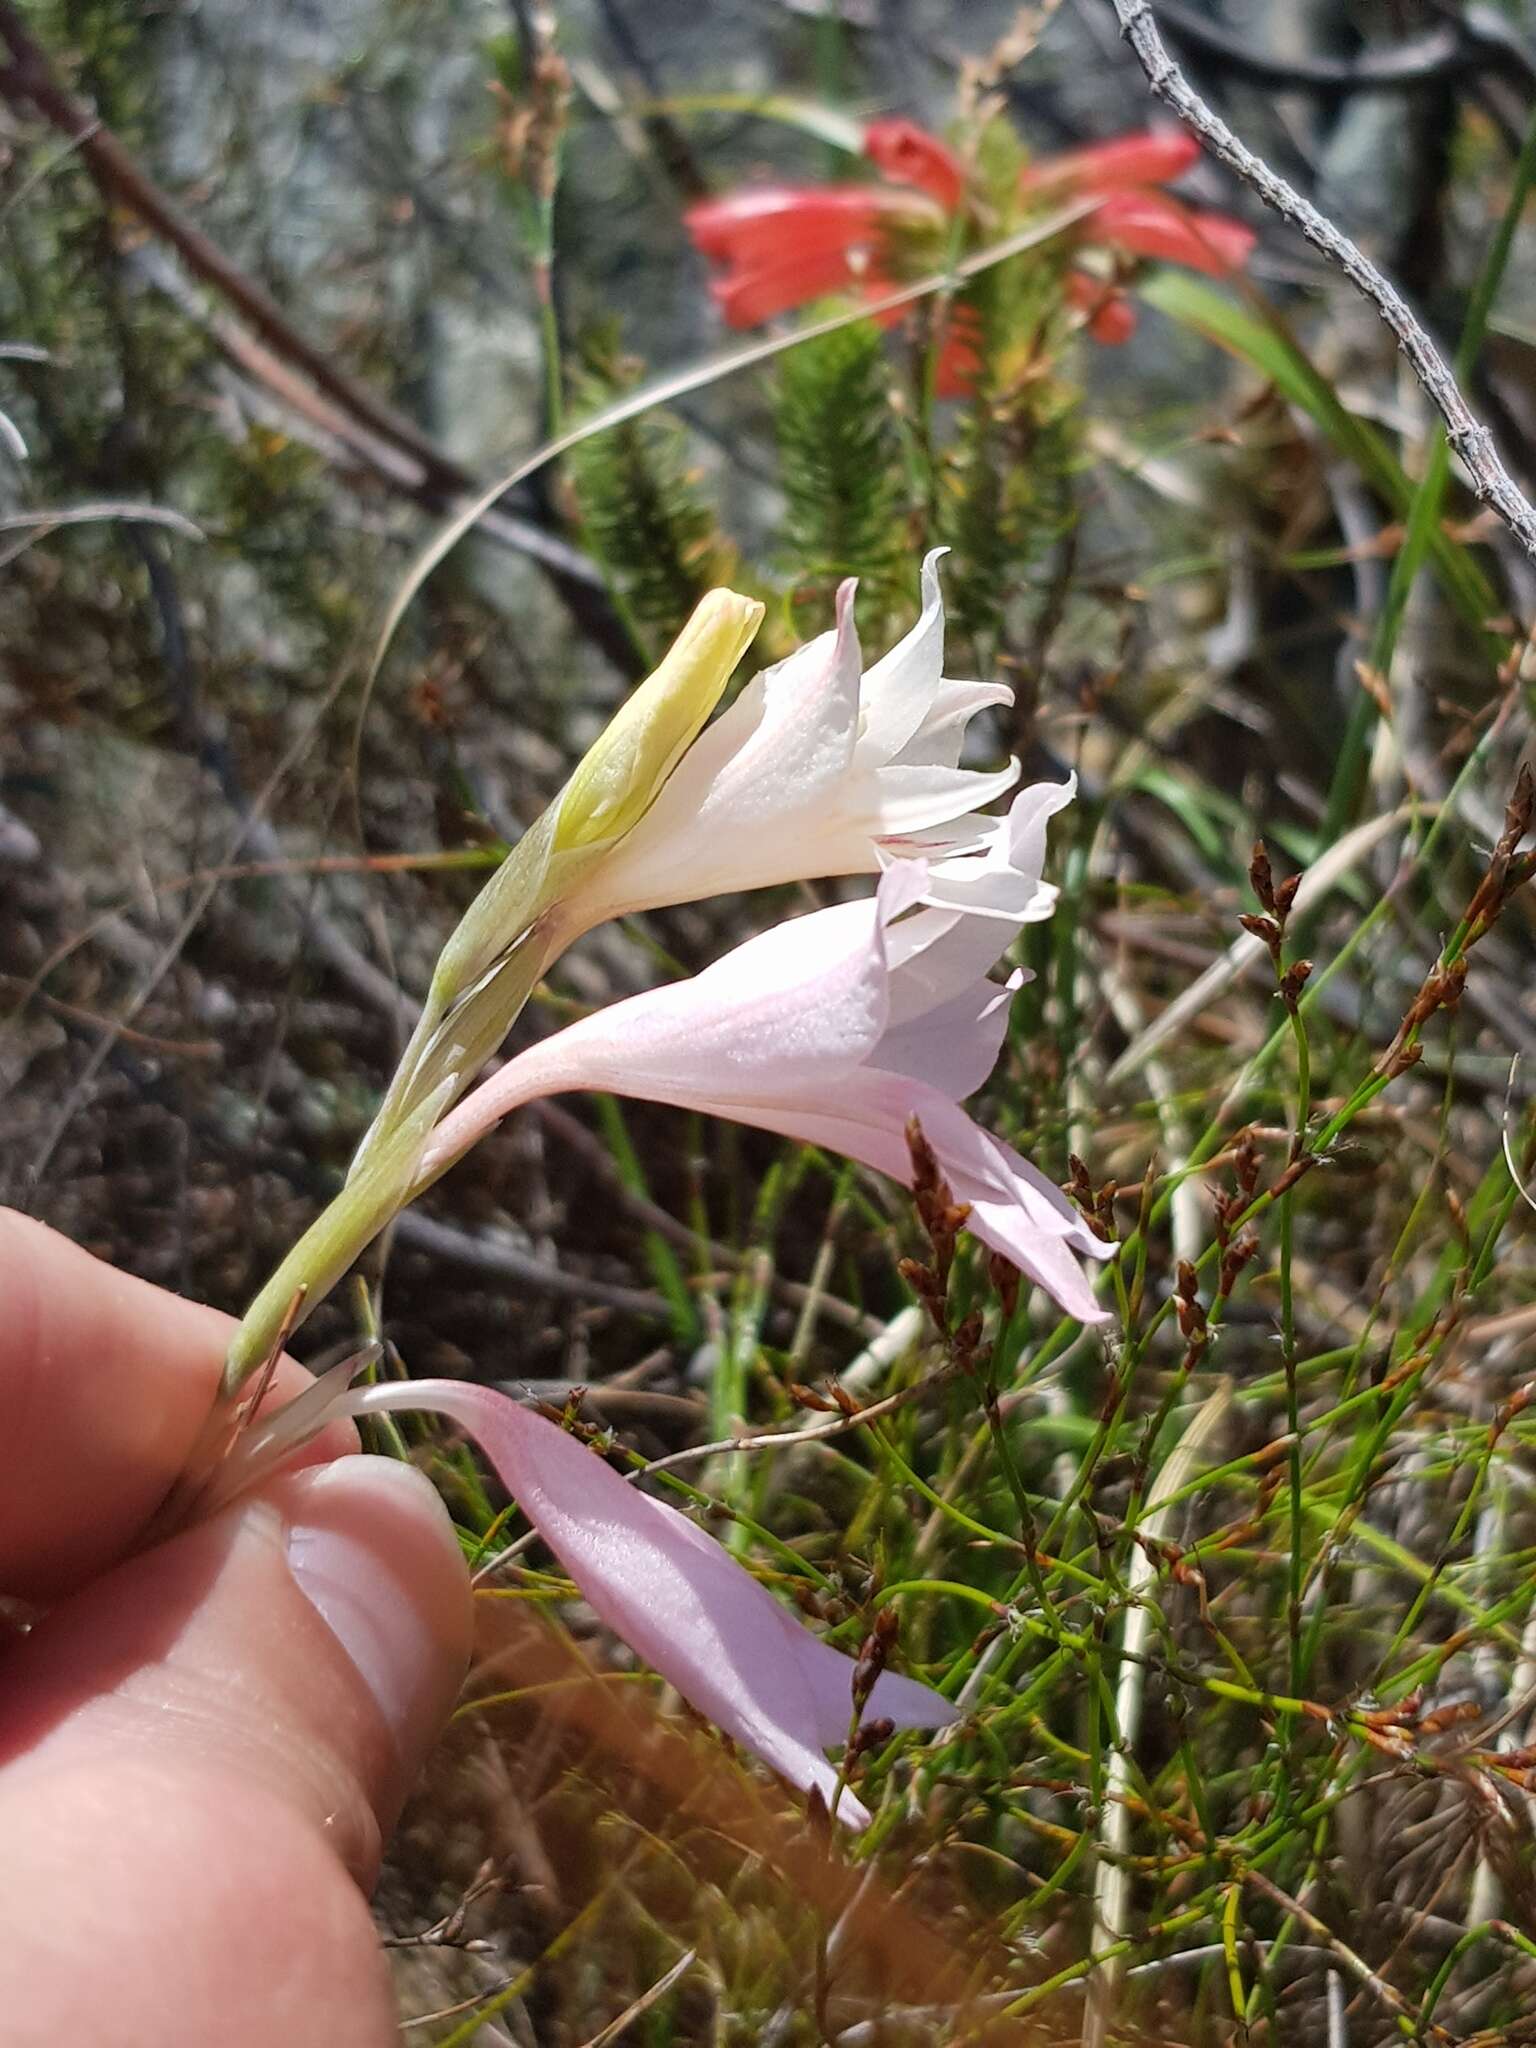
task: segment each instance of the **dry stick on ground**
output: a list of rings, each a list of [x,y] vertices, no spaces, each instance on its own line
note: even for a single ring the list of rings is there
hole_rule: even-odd
[[[73,143],[104,195],[129,208],[178,251],[191,269],[230,301],[278,354],[301,367],[316,385],[387,441],[415,456],[441,484],[461,489],[464,474],[409,422],[337,369],[325,353],[298,335],[268,292],[247,276],[150,180],[116,136],[68,93],[55,74],[46,53],[28,33],[16,9],[0,0],[0,37],[9,52],[11,63],[0,72],[0,91],[16,106],[30,105]]]
[[[1464,466],[1476,496],[1505,522],[1531,558],[1536,560],[1536,512],[1501,462],[1490,431],[1473,416],[1447,363],[1397,290],[1352,241],[1251,151],[1196,93],[1166,50],[1149,0],[1111,0],[1122,30],[1156,95],[1201,138],[1209,150],[1305,236],[1326,259],[1344,272],[1392,331],[1407,362],[1445,424],[1449,445]]]
[[[29,33],[14,5],[0,0],[0,43],[11,61],[0,65],[0,96],[19,109],[30,107],[68,139],[108,204],[126,207],[178,254],[190,272],[226,299],[274,355],[297,370],[381,444],[407,455],[420,469],[424,485],[448,502],[479,491],[482,484],[403,415],[340,369],[326,353],[299,333],[266,289],[249,277],[151,180],[122,142],[62,85],[45,51]],[[591,568],[578,570],[546,560],[539,558],[578,625],[620,668],[628,668],[634,655],[628,637]]]
[[[423,459],[379,435],[368,423],[325,394],[251,332],[247,324],[211,306],[167,251],[147,244],[134,252],[131,267],[209,340],[231,366],[244,410],[264,410],[331,463],[352,459],[388,487],[429,511],[441,511],[445,487]],[[599,569],[580,550],[529,519],[493,507],[479,529],[487,538],[536,558],[552,570],[595,589],[602,583]]]

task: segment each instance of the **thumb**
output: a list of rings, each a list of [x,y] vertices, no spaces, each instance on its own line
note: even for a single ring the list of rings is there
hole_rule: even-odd
[[[280,1478],[258,1495],[113,1570],[53,1610],[0,1660],[0,1924],[29,1932],[0,1951],[0,2005],[17,2045],[71,2038],[268,2044],[282,2037],[379,2048],[396,2037],[385,1975],[357,1881],[371,1883],[383,1838],[451,1705],[468,1659],[470,1594],[457,1543],[440,1501],[420,1473],[376,1457],[352,1457]],[[80,1971],[78,1942],[87,1929],[92,1967]]]

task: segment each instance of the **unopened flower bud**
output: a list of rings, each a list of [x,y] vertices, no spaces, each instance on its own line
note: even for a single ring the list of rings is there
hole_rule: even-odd
[[[560,802],[554,845],[557,854],[614,842],[639,822],[710,715],[764,615],[762,603],[721,588],[705,595],[656,671],[632,693],[576,769]]]

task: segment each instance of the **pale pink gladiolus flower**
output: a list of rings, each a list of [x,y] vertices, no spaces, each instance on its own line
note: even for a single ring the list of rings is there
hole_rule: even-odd
[[[957,1202],[970,1205],[966,1227],[1085,1324],[1107,1320],[1078,1261],[1111,1253],[1046,1176],[957,1107],[990,1074],[1005,1035],[1010,991],[984,975],[1000,949],[997,910],[974,917],[954,909],[916,908],[930,890],[926,864],[899,860],[887,869],[876,896],[791,920],[745,943],[697,976],[614,1004],[526,1049],[464,1099],[435,1129],[425,1151],[420,1185],[430,1182],[508,1112],[535,1098],[574,1089],[599,1089],[718,1115],[843,1153],[910,1186],[909,1119],[916,1116]],[[989,886],[1010,874],[1019,893],[1032,901],[1038,879],[1011,869],[1004,855],[990,873]],[[1028,836],[1049,798],[1027,790],[1016,802]],[[973,857],[985,876],[987,855]]]
[[[865,672],[854,618],[852,581],[838,591],[836,626],[749,682],[732,705],[696,738],[646,813],[602,865],[561,904],[559,915],[566,937],[631,911],[799,880],[877,871],[881,844],[923,833],[926,845],[958,848],[975,840],[976,810],[1008,791],[1018,779],[1018,761],[991,773],[958,767],[967,722],[982,707],[1012,702],[1005,685],[949,680],[943,674],[944,615],[935,550],[922,565],[922,614],[908,635]],[[943,836],[942,827],[958,818],[959,834]]]
[[[847,1740],[852,1722],[854,1661],[815,1637],[719,1545],[679,1511],[639,1491],[573,1436],[505,1394],[469,1383],[430,1381],[385,1383],[350,1393],[330,1411],[357,1414],[424,1409],[447,1415],[476,1439],[519,1506],[598,1616],[704,1716],[801,1790],[816,1789],[831,1808],[838,1778],[824,1751]],[[956,1717],[952,1704],[926,1686],[888,1671],[876,1678],[863,1718],[906,1728],[938,1728]],[[838,1819],[858,1830],[871,1819],[864,1804],[844,1786],[835,1804]]]

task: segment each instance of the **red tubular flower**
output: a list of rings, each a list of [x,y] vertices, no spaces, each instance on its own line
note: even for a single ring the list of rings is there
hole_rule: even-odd
[[[688,232],[702,254],[733,266],[775,260],[802,249],[845,249],[873,239],[895,196],[864,186],[809,187],[764,185],[695,204],[683,216]],[[910,211],[904,201],[896,201],[896,210]]]
[[[1224,276],[1244,267],[1257,240],[1252,230],[1239,221],[1219,213],[1191,211],[1163,194],[1149,191],[1119,191],[1107,195],[1084,226],[1091,240],[1137,256],[1171,262],[1209,275]]]
[[[875,299],[895,289],[906,270],[890,245],[900,231],[939,231],[964,202],[967,177],[963,163],[942,141],[911,121],[890,116],[865,128],[861,151],[891,185],[755,186],[690,207],[683,219],[695,246],[719,269],[710,290],[728,326],[745,330],[830,293],[850,290]],[[1084,193],[1099,201],[1074,230],[1077,240],[1124,256],[1169,261],[1213,276],[1227,275],[1244,267],[1256,238],[1241,222],[1221,214],[1189,210],[1156,188],[1184,174],[1199,157],[1201,145],[1183,128],[1137,132],[1042,160],[1019,178],[1020,195],[1047,198]],[[1095,342],[1112,346],[1127,340],[1137,324],[1135,310],[1117,283],[1069,269],[1064,290]],[[945,398],[973,392],[980,369],[980,328],[964,307],[957,307],[939,337],[935,390]],[[878,317],[889,326],[904,316],[895,311]]]
[[[860,250],[798,249],[789,254],[740,269],[712,282],[710,291],[728,327],[747,330],[813,299],[845,290],[873,286],[878,292],[892,288],[860,259]]]
[[[1102,202],[1078,228],[1079,239],[1130,255],[1171,262],[1212,275],[1226,275],[1244,267],[1256,241],[1252,231],[1228,215],[1190,210],[1153,188],[1169,183],[1189,169],[1201,155],[1198,140],[1182,128],[1144,131],[1048,158],[1028,168],[1019,180],[1019,193],[1033,198],[1072,194],[1102,195]],[[1073,303],[1084,304],[1074,289]]]
[[[686,228],[701,253],[723,267],[711,289],[729,326],[746,329],[822,295],[849,288],[893,289],[889,271],[882,264],[885,236],[894,229],[940,225],[940,218],[924,198],[867,186],[802,187],[773,185],[752,188],[694,205],[684,216]]]
[[[948,212],[957,210],[964,196],[966,178],[964,166],[953,152],[936,137],[909,120],[893,117],[874,121],[865,128],[861,153],[895,183],[912,186],[927,193]]]
[[[1162,129],[1139,132],[1049,157],[1028,167],[1019,179],[1019,192],[1033,195],[1056,192],[1067,188],[1088,193],[1103,193],[1170,183],[1189,170],[1201,155],[1200,143],[1185,129]]]

